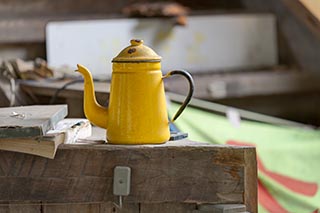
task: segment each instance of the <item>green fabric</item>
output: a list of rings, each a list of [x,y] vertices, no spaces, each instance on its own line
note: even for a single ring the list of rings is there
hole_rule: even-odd
[[[312,212],[320,207],[320,194],[317,189],[320,183],[320,131],[293,127],[286,127],[247,121],[241,121],[240,126],[236,127],[232,125],[226,117],[192,107],[188,107],[178,119],[175,123],[180,130],[189,134],[189,139],[197,141],[202,141],[219,144],[223,144],[231,140],[252,144],[256,146],[258,157],[268,171],[281,175],[292,178],[292,179],[309,183],[316,188],[316,192],[311,195],[306,195],[292,190],[280,183],[265,172],[263,172],[259,166],[258,173],[259,180],[271,195],[283,209],[289,212]],[[178,104],[172,104],[169,110],[170,114],[174,114],[178,107]],[[262,205],[259,198],[259,212],[273,212],[268,210]],[[261,191],[259,187],[259,197]]]

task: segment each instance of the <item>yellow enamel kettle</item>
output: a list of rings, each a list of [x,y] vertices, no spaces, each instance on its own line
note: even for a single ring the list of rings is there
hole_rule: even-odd
[[[166,105],[166,100],[164,90],[163,79],[170,76],[179,74],[187,78],[190,86],[188,96],[171,121],[175,121],[188,104],[192,96],[194,88],[193,80],[191,76],[188,72],[181,70],[176,70],[169,72],[163,77],[161,70],[161,57],[155,53],[152,49],[144,45],[142,40],[131,40],[131,45],[120,52],[112,61],[112,74],[110,91],[109,104],[108,108],[102,106],[98,104],[95,97],[93,81],[91,74],[88,69],[83,66],[78,64],[78,71],[84,76],[84,109],[85,115],[90,122],[97,126],[107,129],[107,139],[108,143],[117,144],[159,144],[168,141],[170,137],[169,123]]]

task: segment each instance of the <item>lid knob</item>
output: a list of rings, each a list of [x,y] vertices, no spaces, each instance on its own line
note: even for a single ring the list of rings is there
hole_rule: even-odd
[[[134,39],[130,40],[131,45],[133,46],[137,46],[143,44],[143,40],[139,39]]]
[[[121,63],[130,63],[137,62],[135,63],[148,62],[159,62],[161,61],[161,57],[155,53],[152,49],[143,44],[144,43],[142,39],[133,39],[131,40],[130,41],[130,46],[129,46],[124,49],[114,58],[113,58],[112,62]]]

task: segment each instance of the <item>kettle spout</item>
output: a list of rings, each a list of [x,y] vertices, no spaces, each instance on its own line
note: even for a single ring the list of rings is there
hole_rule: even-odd
[[[77,65],[78,69],[79,70],[75,70],[81,73],[84,79],[84,98],[83,96],[84,104],[83,102],[84,108],[84,112],[86,117],[89,121],[95,125],[105,129],[107,129],[108,123],[108,110],[107,108],[100,105],[96,100],[93,81],[92,76],[89,70],[85,67],[79,64]]]

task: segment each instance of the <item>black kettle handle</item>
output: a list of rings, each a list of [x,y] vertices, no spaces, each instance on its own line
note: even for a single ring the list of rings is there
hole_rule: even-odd
[[[167,74],[162,77],[165,78],[175,75],[181,75],[185,77],[188,81],[189,83],[189,91],[187,96],[186,97],[186,98],[172,119],[171,122],[174,122],[181,114],[187,106],[189,103],[193,95],[194,89],[194,82],[192,77],[190,73],[184,70],[174,70],[167,73]]]

